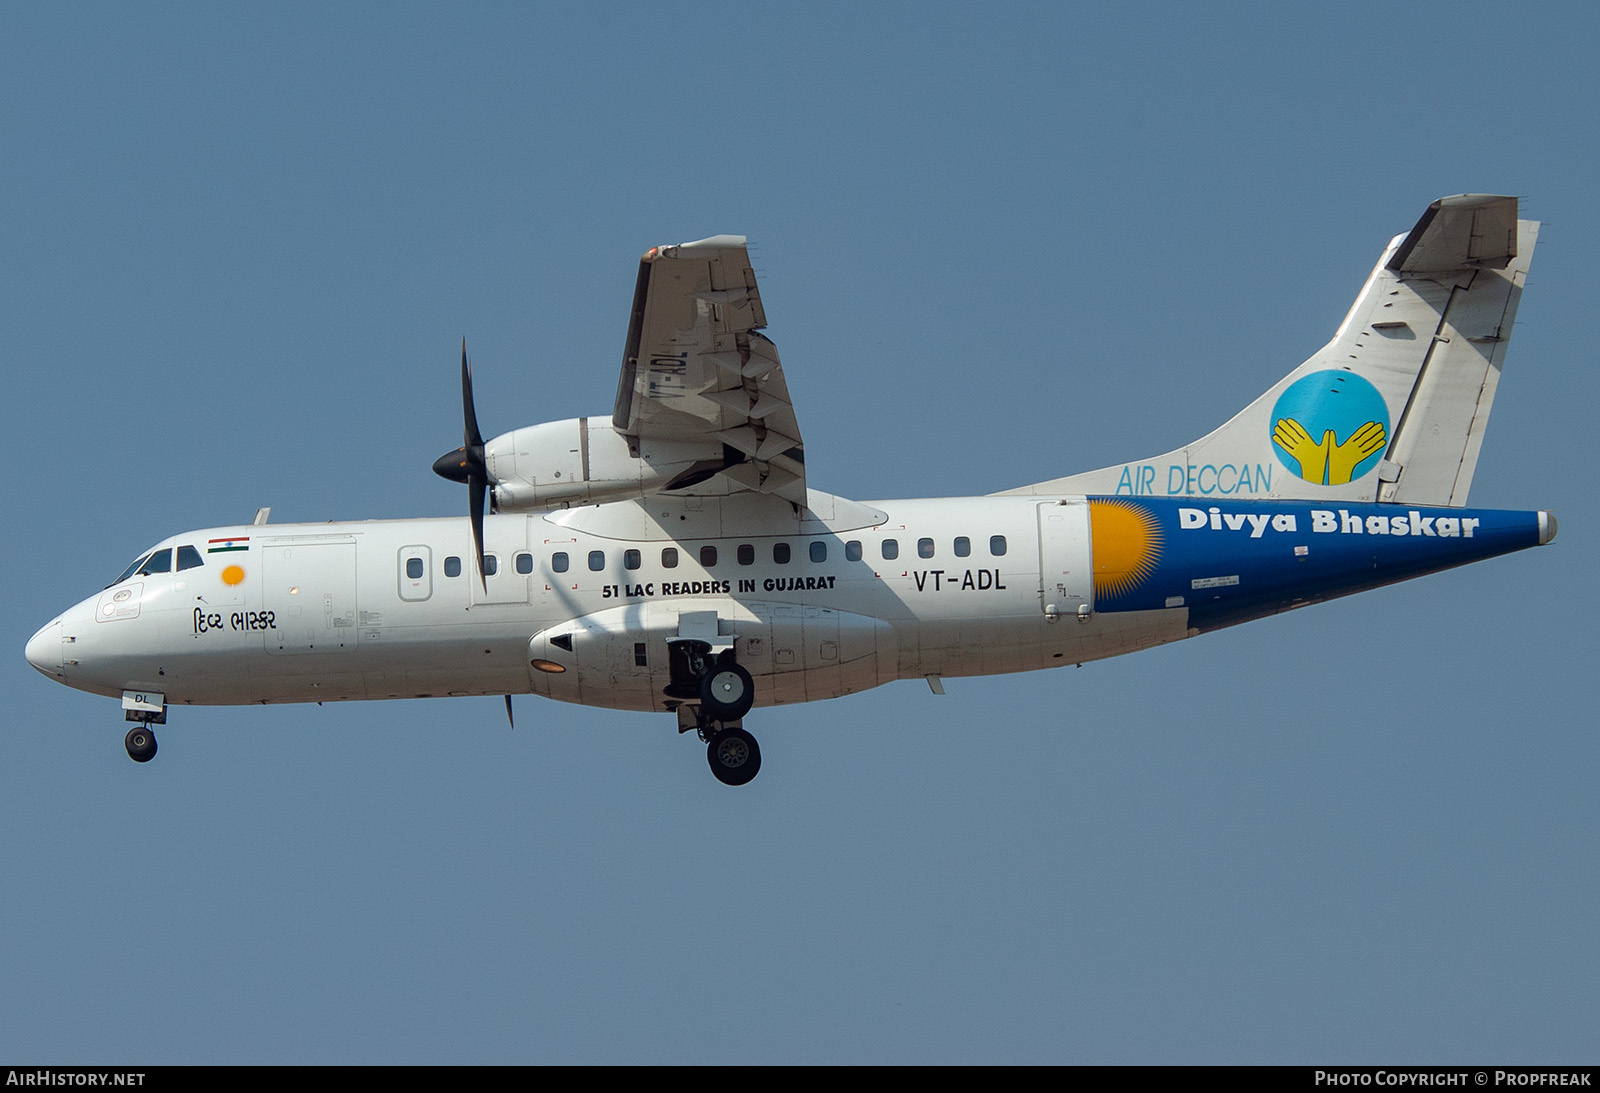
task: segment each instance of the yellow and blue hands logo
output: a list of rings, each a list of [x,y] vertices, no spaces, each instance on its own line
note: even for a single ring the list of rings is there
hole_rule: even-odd
[[[1387,437],[1386,428],[1376,420],[1370,420],[1363,424],[1344,443],[1338,443],[1335,430],[1327,429],[1320,440],[1314,439],[1300,422],[1293,418],[1280,418],[1274,427],[1273,440],[1278,449],[1292,457],[1298,464],[1298,476],[1310,482],[1328,485],[1342,485],[1357,477],[1354,469],[1374,454],[1382,451]]]
[[[1326,370],[1304,377],[1289,386],[1278,399],[1272,412],[1272,443],[1281,463],[1303,480],[1320,485],[1344,485],[1375,470],[1389,437],[1388,407],[1372,383],[1351,372]]]

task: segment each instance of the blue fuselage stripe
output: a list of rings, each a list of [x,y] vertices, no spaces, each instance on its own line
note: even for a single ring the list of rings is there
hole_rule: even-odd
[[[1141,499],[1132,503],[1147,510],[1160,528],[1158,556],[1145,578],[1112,594],[1096,592],[1097,611],[1128,611],[1188,607],[1193,627],[1212,629],[1538,545],[1539,514],[1534,512],[1371,504],[1295,502],[1205,504],[1191,500]],[[1104,553],[1097,539],[1096,567]]]

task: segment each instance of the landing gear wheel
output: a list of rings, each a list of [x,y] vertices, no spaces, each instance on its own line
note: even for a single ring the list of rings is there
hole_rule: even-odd
[[[752,677],[746,669],[736,663],[729,662],[711,667],[702,677],[700,686],[702,710],[706,718],[711,721],[727,722],[740,720],[752,707],[755,693]]]
[[[725,784],[735,786],[744,785],[753,779],[759,771],[761,761],[759,747],[755,739],[751,734],[740,728],[729,728],[712,736],[707,747],[707,759],[713,773],[718,780]]]
[[[147,725],[140,725],[128,731],[125,738],[125,747],[130,758],[139,763],[149,762],[156,754],[158,745],[154,734]]]

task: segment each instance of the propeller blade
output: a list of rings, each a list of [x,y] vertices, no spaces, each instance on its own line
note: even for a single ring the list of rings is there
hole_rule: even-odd
[[[475,411],[471,374],[465,343],[463,338],[461,363],[462,371],[462,386],[465,423],[464,436],[464,446],[469,451],[476,452],[478,460],[482,463],[484,442],[479,429]]]
[[[469,496],[469,515],[479,575],[485,592],[487,592],[484,541],[484,505],[486,494],[486,480],[475,475],[468,478]]]
[[[467,483],[474,477],[487,482],[488,476],[483,439],[476,419],[470,368],[463,339],[462,352],[462,383],[464,430],[464,443],[462,447],[437,459],[433,465],[434,472],[451,481]]]
[[[505,694],[505,700],[506,710],[511,729],[514,731],[514,720],[512,712],[512,702],[510,694]]]

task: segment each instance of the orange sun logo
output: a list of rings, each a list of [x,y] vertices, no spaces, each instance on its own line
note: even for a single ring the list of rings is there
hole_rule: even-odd
[[[1130,502],[1110,500],[1094,500],[1089,502],[1091,528],[1093,585],[1096,598],[1114,598],[1130,592],[1150,576],[1158,564],[1163,548],[1163,532],[1154,514],[1144,507]]]
[[[222,572],[221,578],[226,585],[232,586],[236,586],[243,582],[245,578],[245,572],[241,566],[235,564],[227,566]]]

